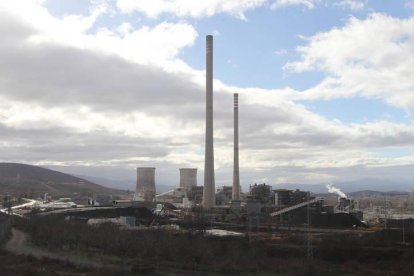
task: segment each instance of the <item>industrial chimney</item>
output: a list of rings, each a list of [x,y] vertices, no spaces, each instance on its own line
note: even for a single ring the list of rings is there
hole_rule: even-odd
[[[209,35],[206,38],[206,131],[205,136],[205,160],[204,177],[203,200],[203,207],[208,210],[215,205],[215,186],[214,163],[213,131],[213,36]]]
[[[134,200],[141,201],[153,201],[155,197],[156,192],[155,185],[155,168],[151,167],[138,167],[137,170],[137,178],[136,191],[134,196]]]
[[[197,168],[180,168],[180,183],[179,187],[180,187],[184,188],[188,190],[192,187],[197,186]]]
[[[239,167],[239,155],[238,134],[238,95],[236,92],[234,95],[234,158],[233,177],[232,196],[232,200],[235,201],[239,201],[240,199],[240,188]]]

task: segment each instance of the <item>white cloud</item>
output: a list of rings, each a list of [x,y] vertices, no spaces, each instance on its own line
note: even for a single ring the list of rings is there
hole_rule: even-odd
[[[313,9],[315,6],[315,0],[276,0],[271,6],[272,9],[276,9],[288,6],[298,5],[303,6],[309,9]]]
[[[247,11],[270,4],[270,9],[277,9],[289,6],[302,6],[308,9],[313,9],[320,0],[200,0],[196,1],[192,0],[143,0],[139,1],[129,0],[117,0],[117,8],[124,13],[140,12],[151,18],[157,18],[163,14],[172,14],[178,17],[188,17],[195,18],[210,17],[220,13],[226,13],[244,20],[246,19],[245,14]]]
[[[238,67],[238,65],[231,60],[229,58],[226,62],[228,65],[229,66],[233,68],[233,69],[237,69]]]
[[[73,14],[67,14],[61,19],[51,16],[47,9],[41,4],[45,1],[33,0],[26,1],[20,0],[13,1],[2,1],[0,4],[1,12],[10,16],[10,15],[24,23],[26,25],[36,30],[46,31],[49,35],[57,37],[66,37],[66,39],[70,39],[74,36],[87,32],[94,24],[98,18],[108,12],[107,6],[103,4],[98,4],[91,6],[90,13],[88,16]]]
[[[196,0],[198,1],[190,0],[143,0],[139,1],[129,0],[117,0],[117,7],[124,13],[140,12],[151,18],[155,18],[165,13],[173,14],[178,17],[191,17],[195,18],[208,17],[212,16],[218,13],[225,13],[244,19],[245,17],[243,13],[249,10],[263,5],[268,0]]]
[[[212,33],[212,35],[217,37],[218,36],[220,35],[220,31],[216,29],[214,29]]]
[[[363,20],[351,17],[344,27],[317,34],[307,39],[307,44],[298,48],[298,51],[301,55],[301,60],[286,64],[285,69],[300,72],[308,70],[319,70],[329,75],[320,84],[302,93],[300,97],[304,99],[330,99],[360,96],[368,98],[377,98],[382,99],[390,105],[408,109],[414,106],[414,18],[400,19],[381,14],[372,14],[367,18]]]
[[[276,50],[273,52],[275,55],[282,56],[287,54],[288,53],[286,49],[280,49]]]
[[[106,29],[99,31],[95,36],[94,41],[90,40],[91,43],[90,48],[101,48],[104,52],[113,53],[115,49],[120,52],[118,54],[128,60],[132,60],[139,63],[150,64],[155,64],[159,65],[166,61],[174,60],[181,49],[192,45],[197,37],[197,33],[193,26],[186,23],[173,23],[163,22],[152,28],[144,26],[137,30],[128,32],[121,38],[114,33]]]
[[[175,23],[163,22],[153,27],[143,26],[138,29],[132,29],[131,25],[127,23],[122,23],[115,31],[105,28],[100,28],[96,34],[79,34],[68,40],[65,35],[57,35],[49,33],[46,29],[42,34],[34,35],[29,39],[34,43],[50,43],[55,44],[68,45],[79,48],[102,52],[102,53],[121,56],[126,60],[142,64],[148,64],[162,66],[174,61],[178,53],[182,48],[190,46],[194,43],[197,33],[193,27],[186,23]]]
[[[15,0],[17,1],[4,2],[0,3],[0,7],[4,14],[8,16],[13,16],[16,20],[20,20],[25,28],[33,30],[27,38],[28,42],[36,44],[44,43],[49,44],[56,44],[68,46],[94,51],[98,51],[107,54],[120,56],[127,60],[143,64],[150,64],[164,67],[168,62],[170,66],[183,67],[182,61],[175,60],[176,56],[181,49],[192,45],[197,37],[197,33],[193,26],[184,22],[177,23],[163,22],[153,27],[146,26],[134,27],[128,22],[123,22],[116,28],[110,29],[102,27],[95,33],[88,32],[94,25],[99,17],[107,13],[109,8],[105,5],[99,4],[92,7],[89,15],[85,16],[79,15],[66,15],[61,19],[53,16],[37,1],[27,1]]]
[[[335,4],[335,5],[350,9],[350,10],[355,11],[359,11],[364,9],[365,7],[365,2],[357,0],[343,0],[341,1]]]
[[[405,7],[412,9],[414,9],[414,1],[412,0],[406,0],[405,3]]]

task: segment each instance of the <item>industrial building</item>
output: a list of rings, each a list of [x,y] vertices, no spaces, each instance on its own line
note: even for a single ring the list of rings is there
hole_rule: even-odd
[[[248,199],[251,201],[255,200],[260,202],[262,204],[268,204],[272,202],[272,187],[268,185],[266,185],[266,183],[261,184],[257,184],[255,183],[254,185],[250,185]]]
[[[219,188],[218,187],[215,197],[216,205],[218,206],[229,205],[230,203],[233,199],[233,187],[231,186],[223,186]]]
[[[308,194],[308,193],[303,191],[297,190],[277,189],[278,190],[274,190],[274,202],[275,206],[280,207],[284,207],[298,204],[307,200]]]
[[[198,206],[201,204],[203,195],[203,187],[197,185],[197,168],[179,168],[180,175],[179,186],[171,190],[161,194],[155,196],[155,202],[166,202],[174,204],[177,208],[190,208]]]

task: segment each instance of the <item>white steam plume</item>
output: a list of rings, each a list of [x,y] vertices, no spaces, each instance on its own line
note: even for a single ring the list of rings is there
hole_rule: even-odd
[[[333,184],[327,184],[326,187],[328,189],[329,193],[335,193],[339,195],[340,197],[347,198],[346,194],[340,190],[340,189],[333,186]]]

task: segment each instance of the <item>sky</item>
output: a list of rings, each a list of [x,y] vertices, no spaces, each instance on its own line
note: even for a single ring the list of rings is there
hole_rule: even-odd
[[[161,185],[175,185],[179,183],[179,167],[198,167],[198,184],[203,186],[205,111],[205,35],[214,35],[214,129],[216,186],[231,185],[233,163],[233,93],[239,93],[240,168],[242,188],[245,192],[250,184],[265,182],[276,187],[278,183],[331,183],[364,179],[390,179],[414,182],[414,1],[409,0],[108,0],[15,0],[0,2],[0,161],[25,163],[43,166],[70,173],[127,181],[123,188],[134,188],[135,167],[156,167],[156,184]]]

